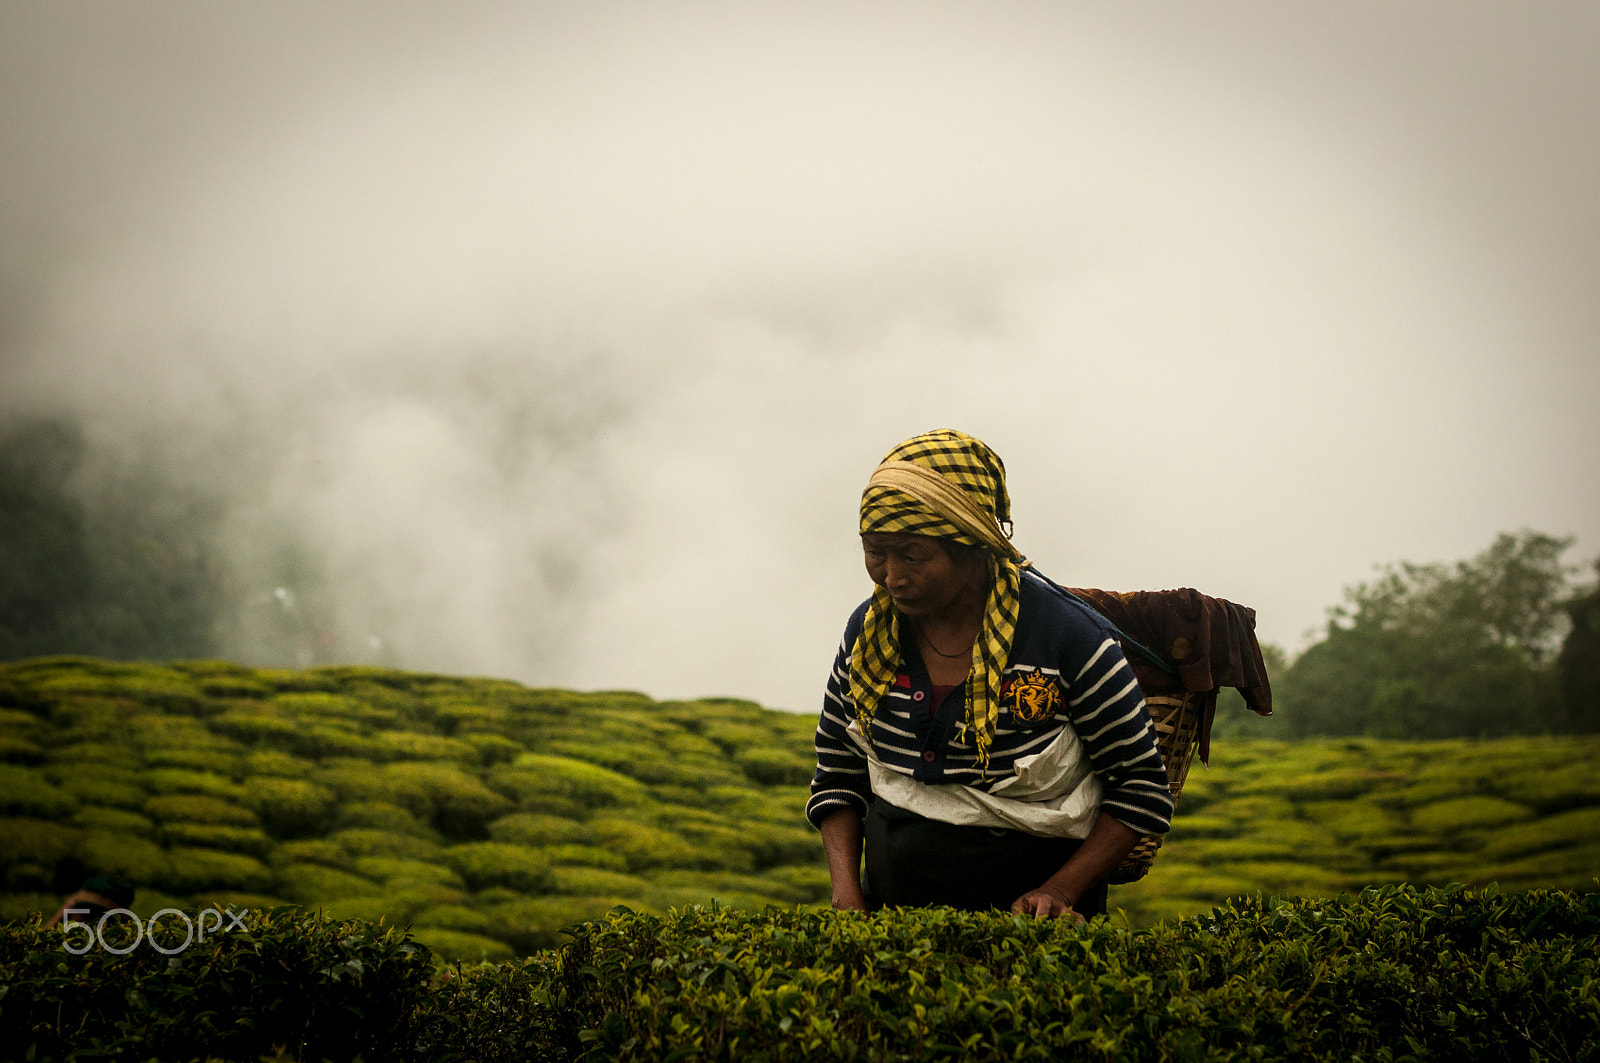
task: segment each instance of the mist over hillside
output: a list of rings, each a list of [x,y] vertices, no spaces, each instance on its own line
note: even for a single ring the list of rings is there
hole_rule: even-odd
[[[1386,558],[1462,558],[1503,528],[1541,527],[1591,557],[1600,543],[1596,346],[1597,14],[1586,4],[1431,3],[1304,9],[1240,0],[1196,10],[934,3],[573,5],[505,2],[222,5],[152,0],[111,9],[10,3],[0,16],[0,421],[7,436],[41,423],[79,443],[67,472],[42,470],[64,538],[62,601],[127,600],[141,558],[162,617],[79,616],[113,651],[168,656],[177,640],[254,663],[368,662],[571,686],[640,688],[658,697],[738,695],[793,710],[814,707],[846,614],[867,592],[853,536],[857,495],[873,464],[900,438],[945,425],[985,438],[1008,462],[1019,547],[1061,582],[1117,590],[1188,586],[1256,608],[1263,637],[1294,653],[1313,637],[1340,588]]]

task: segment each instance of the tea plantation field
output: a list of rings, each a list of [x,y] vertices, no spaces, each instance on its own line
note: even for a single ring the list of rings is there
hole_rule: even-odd
[[[215,661],[163,666],[56,657],[0,666],[0,919],[55,910],[50,871],[67,854],[139,885],[135,912],[213,904],[262,910],[293,902],[334,916],[405,924],[441,958],[506,960],[560,943],[560,928],[624,905],[641,914],[718,901],[735,908],[826,904],[829,889],[818,838],[801,817],[811,766],[812,719],[726,698],[659,703],[637,693],[531,689],[513,683],[362,668],[266,671]],[[1236,894],[1327,896],[1378,883],[1480,883],[1593,891],[1600,871],[1600,740],[1567,738],[1417,743],[1365,741],[1218,744],[1210,769],[1194,766],[1171,839],[1147,880],[1111,891],[1135,926],[1200,911]]]

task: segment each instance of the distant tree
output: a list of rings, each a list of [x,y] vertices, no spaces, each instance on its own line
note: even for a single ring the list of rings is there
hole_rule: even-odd
[[[1570,620],[1570,629],[1556,662],[1556,667],[1568,730],[1589,733],[1600,731],[1600,581],[1595,586],[1569,600],[1566,610]],[[1600,577],[1600,559],[1595,564],[1596,574]]]
[[[1347,589],[1345,604],[1332,610],[1325,638],[1304,651],[1289,670],[1281,689],[1288,730],[1296,734],[1352,734],[1424,738],[1547,732],[1567,729],[1551,664],[1567,619],[1565,605],[1570,568],[1560,561],[1571,540],[1526,531],[1500,535],[1484,553],[1454,565],[1400,563],[1386,567],[1378,579]]]
[[[56,420],[36,420],[0,426],[0,660],[64,652],[119,658],[205,657],[216,650],[216,618],[224,603],[221,575],[212,544],[219,514],[215,508],[179,489],[148,468],[119,467],[86,489],[82,472],[87,447],[77,426]]]
[[[83,506],[65,492],[65,483],[80,462],[83,445],[79,433],[57,422],[36,422],[13,426],[0,435],[0,658],[9,659],[59,650],[80,640],[93,580],[84,533]]]

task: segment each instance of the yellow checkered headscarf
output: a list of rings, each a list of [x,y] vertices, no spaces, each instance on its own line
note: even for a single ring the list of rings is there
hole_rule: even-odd
[[[998,717],[999,691],[1019,612],[1021,555],[1010,542],[1010,503],[1002,460],[982,441],[948,428],[921,434],[896,446],[877,467],[861,497],[860,533],[903,533],[947,539],[984,548],[992,580],[981,631],[974,644],[972,663],[965,689],[968,711],[965,726],[976,747],[979,767],[985,770]],[[885,588],[875,588],[850,659],[850,684],[858,721],[867,735],[880,700],[894,683],[900,661],[900,618]]]

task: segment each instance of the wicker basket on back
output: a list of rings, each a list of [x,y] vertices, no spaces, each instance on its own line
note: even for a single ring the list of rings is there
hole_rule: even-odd
[[[1213,695],[1184,693],[1174,696],[1147,695],[1145,700],[1157,737],[1157,742],[1168,776],[1170,793],[1176,806],[1198,746],[1199,731],[1204,714],[1202,702]],[[1138,881],[1148,872],[1163,841],[1165,835],[1145,835],[1107,880],[1114,885]]]
[[[1210,728],[1221,686],[1238,687],[1248,707],[1262,715],[1271,715],[1271,691],[1256,635],[1254,610],[1189,589],[1146,592],[1110,592],[1092,589],[1060,588],[1103,615],[1117,627],[1128,662],[1142,690],[1167,773],[1170,793],[1176,805],[1196,754],[1203,760],[1208,756]],[[1109,878],[1110,883],[1128,883],[1142,878],[1150,869],[1164,836],[1145,836]]]

